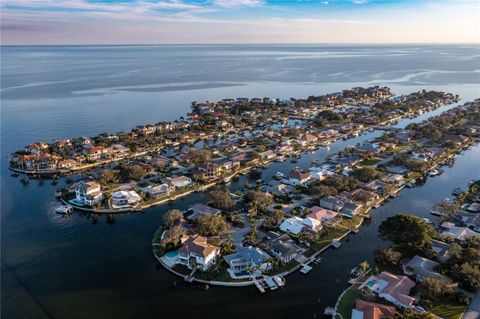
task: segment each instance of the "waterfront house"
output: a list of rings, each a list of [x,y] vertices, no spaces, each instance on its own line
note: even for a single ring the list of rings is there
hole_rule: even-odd
[[[309,181],[311,180],[311,172],[306,170],[307,171],[303,171],[298,169],[293,169],[290,173],[290,177],[288,181],[289,184],[295,186],[299,185],[303,185]]]
[[[57,163],[57,167],[60,169],[69,169],[73,168],[77,165],[77,161],[76,161],[72,159],[64,159],[66,160],[61,160]]]
[[[267,151],[259,153],[258,154],[262,160],[270,160],[275,158],[276,157],[276,153],[272,150],[267,150]]]
[[[111,204],[113,208],[118,208],[126,206],[133,206],[142,200],[141,196],[136,192],[132,190],[127,191],[123,190],[121,191],[117,191],[113,193],[112,194],[111,200]]]
[[[474,231],[467,227],[459,227],[454,224],[450,222],[444,222],[441,226],[442,231],[441,234],[440,234],[442,238],[449,238],[457,240],[462,242],[466,240],[471,237],[476,237],[480,240],[480,233],[478,233]]]
[[[309,209],[310,213],[306,216],[319,221],[322,222],[336,218],[339,214],[338,212],[319,207],[318,206],[314,206]]]
[[[112,157],[122,157],[128,155],[128,154],[130,151],[131,150],[127,147],[123,145],[119,144],[113,144],[105,149],[105,153]]]
[[[297,235],[303,232],[316,232],[322,229],[322,226],[320,221],[309,217],[305,218],[301,218],[297,216],[292,217],[288,218],[283,221],[280,226],[280,230],[286,233],[291,233]]]
[[[281,183],[277,181],[274,181],[270,182],[267,188],[267,191],[275,195],[279,195],[280,196],[288,194],[293,192],[294,190],[295,189],[291,186]]]
[[[357,203],[367,205],[371,204],[380,197],[377,193],[376,193],[359,188],[356,189],[350,192],[341,192],[338,196],[354,202],[355,203]]]
[[[420,282],[427,278],[434,278],[447,280],[446,277],[434,271],[435,267],[437,267],[441,263],[416,255],[409,261],[403,265],[403,270],[405,274],[411,276],[415,276],[416,280]]]
[[[301,250],[287,234],[279,235],[273,232],[269,232],[269,236],[274,233],[274,236],[266,243],[272,255],[278,258],[283,264],[287,264],[296,258],[300,254]]]
[[[393,184],[399,182],[403,179],[403,175],[399,174],[389,173],[384,173],[380,178],[380,180],[384,182],[389,184]]]
[[[103,199],[103,195],[100,184],[96,182],[92,181],[84,182],[86,181],[81,181],[76,184],[75,190],[76,198],[74,199],[74,203],[79,205],[86,206],[93,206],[98,203]]]
[[[165,179],[165,183],[175,188],[184,188],[189,186],[192,184],[192,180],[190,177],[184,176],[178,176],[178,177],[171,178],[173,177],[166,177]]]
[[[99,160],[99,159],[103,157],[103,155],[105,152],[105,148],[102,146],[92,146],[88,148],[86,148],[86,155],[88,160],[93,161]]]
[[[375,180],[365,183],[359,182],[357,185],[358,187],[368,191],[380,193],[383,193],[385,190],[387,185],[388,184],[378,179],[375,179]]]
[[[221,212],[221,210],[199,203],[196,203],[188,209],[188,211],[186,215],[186,218],[190,220],[194,220],[200,216],[203,215],[219,215]]]
[[[205,271],[212,265],[216,257],[220,255],[220,248],[216,246],[207,243],[207,239],[208,238],[196,235],[195,236],[191,236],[186,240],[183,243],[182,247],[178,250],[177,263],[184,265],[191,269],[198,268]]]
[[[456,219],[463,225],[477,232],[480,232],[480,214],[476,213],[471,213],[464,211],[459,211],[456,216]]]
[[[341,209],[344,205],[344,200],[338,197],[334,196],[328,196],[320,199],[320,206],[334,211],[340,211]]]
[[[31,144],[25,147],[25,151],[28,153],[32,154],[36,154],[35,155],[45,151],[48,150],[48,144],[44,142],[36,142],[38,143]]]
[[[409,308],[416,299],[410,296],[409,297],[410,290],[415,286],[415,282],[410,279],[406,276],[396,275],[385,271],[377,275],[373,275],[369,277],[361,284],[359,288],[375,294],[379,297],[392,303],[401,308]]]
[[[226,255],[224,257],[225,262],[229,265],[229,268],[233,273],[236,277],[245,275],[249,272],[261,268],[265,269],[268,267],[264,264],[271,256],[259,248],[250,246],[247,247],[237,247],[236,252],[232,254]]]
[[[55,169],[57,165],[58,157],[47,154],[42,154],[33,154],[19,155],[17,158],[17,162],[19,166],[23,169],[30,170],[51,170]]]
[[[356,215],[360,214],[362,209],[363,205],[349,201],[345,201],[343,206],[340,210],[341,215],[346,217],[351,218]]]
[[[155,185],[149,185],[145,187],[140,188],[140,192],[141,191],[145,194],[151,198],[157,199],[168,195],[173,191],[171,187],[169,185],[165,184],[159,184]]]
[[[355,300],[355,306],[352,310],[352,314],[351,319],[376,319],[393,318],[396,312],[396,308],[392,306],[385,305],[377,303],[370,302],[359,299]]]

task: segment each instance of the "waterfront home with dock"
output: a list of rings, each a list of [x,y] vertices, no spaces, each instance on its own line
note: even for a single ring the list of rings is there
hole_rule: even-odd
[[[72,203],[76,205],[83,206],[93,206],[98,203],[103,199],[103,195],[100,184],[96,182],[92,181],[79,181],[75,187],[75,194],[76,196]]]
[[[413,297],[409,296],[411,290],[416,284],[412,280],[405,276],[397,275],[385,271],[377,275],[373,275],[369,277],[360,285],[359,289],[376,294],[379,297],[388,301],[403,309],[409,308],[416,299]]]
[[[192,236],[189,236],[183,243],[180,249],[178,249],[178,255],[176,261],[176,263],[184,265],[191,269],[198,267],[204,271],[208,270],[208,268],[212,265],[214,261],[220,254],[220,248],[213,245],[207,244],[207,238],[201,236],[196,235]]]

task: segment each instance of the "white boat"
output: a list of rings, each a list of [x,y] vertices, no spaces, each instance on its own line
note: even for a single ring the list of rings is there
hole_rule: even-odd
[[[276,172],[278,173],[275,173],[274,177],[276,177],[278,179],[282,179],[286,177],[286,175],[280,172]]]
[[[432,223],[430,219],[426,218],[422,218],[424,222],[425,221],[427,224],[431,224]]]
[[[283,277],[279,276],[277,276],[273,277],[273,278],[278,286],[281,287],[283,287],[285,284],[285,279]]]
[[[55,208],[55,212],[59,214],[63,214],[65,215],[69,214],[73,211],[73,207],[70,205],[60,205],[56,207]]]
[[[430,171],[429,176],[433,177],[434,176],[440,175],[441,173],[441,171],[436,169],[434,169]]]
[[[334,239],[332,242],[332,246],[335,248],[339,248],[341,246],[341,242],[337,239]]]

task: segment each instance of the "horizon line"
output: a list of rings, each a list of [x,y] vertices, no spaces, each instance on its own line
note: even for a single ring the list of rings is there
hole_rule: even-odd
[[[388,43],[366,42],[362,43],[356,42],[308,42],[279,42],[277,43],[149,43],[142,43],[134,44],[122,43],[100,44],[96,43],[70,44],[53,44],[49,43],[43,44],[0,44],[0,47],[10,47],[33,46],[106,46],[212,46],[217,45],[240,46],[259,45],[263,46],[276,45],[344,45],[351,46],[370,45],[374,46],[389,45],[469,45],[480,46],[480,42],[396,42]]]

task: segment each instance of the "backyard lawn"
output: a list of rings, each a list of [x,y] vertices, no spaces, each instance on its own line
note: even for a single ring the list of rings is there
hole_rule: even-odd
[[[359,290],[357,286],[352,286],[342,297],[338,305],[337,309],[337,313],[341,315],[344,319],[350,319],[351,317],[353,305],[355,300],[357,299],[361,299],[362,298],[362,294],[360,290]]]
[[[465,305],[460,304],[454,300],[447,300],[445,301],[439,302],[439,303],[430,309],[429,309],[432,313],[445,319],[459,319],[462,315],[466,307]]]

